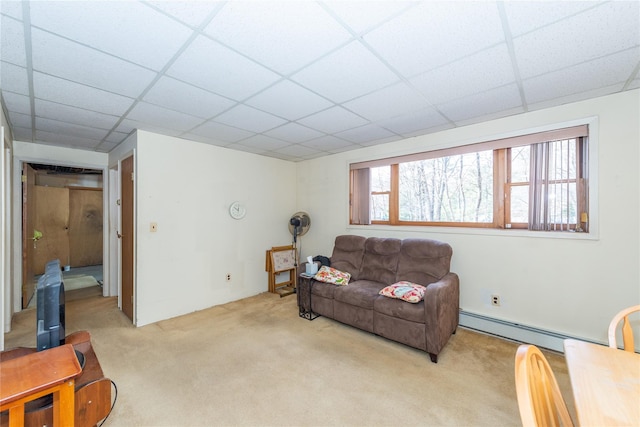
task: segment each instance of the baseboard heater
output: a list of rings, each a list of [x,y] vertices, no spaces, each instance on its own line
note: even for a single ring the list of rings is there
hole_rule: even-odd
[[[568,339],[574,339],[601,344],[602,343],[589,340],[529,326],[494,318],[461,310],[459,325],[462,327],[495,336],[519,342],[533,344],[540,347],[564,353],[563,340]]]

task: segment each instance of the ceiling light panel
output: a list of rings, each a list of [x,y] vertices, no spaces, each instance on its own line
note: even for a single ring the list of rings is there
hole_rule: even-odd
[[[404,83],[398,83],[370,94],[348,102],[343,105],[355,113],[368,119],[374,121],[390,117],[397,116],[415,109],[423,109],[430,106],[425,97],[412,89]]]
[[[65,2],[39,1],[30,3],[32,25],[39,27],[130,61],[157,70],[163,68],[193,32],[188,27],[139,2],[127,1],[120,2],[100,1]]]
[[[81,125],[88,123],[97,128],[109,130],[115,125],[119,117],[115,115],[109,115],[52,102],[40,99],[35,99],[35,113],[37,117],[44,118]]]
[[[191,130],[188,135],[195,135],[205,137],[210,139],[223,141],[229,143],[236,142],[254,135],[256,133],[251,132],[231,126],[225,125],[225,124],[209,121]]]
[[[155,77],[156,73],[134,64],[57,36],[34,28],[31,33],[33,42],[32,56],[34,70],[111,92],[135,98],[148,86]]]
[[[126,117],[132,120],[157,126],[167,127],[179,131],[186,131],[202,123],[203,119],[171,110],[144,102],[139,102],[129,113]]]
[[[323,3],[331,10],[350,28],[358,34],[362,34],[386,21],[404,10],[419,4],[419,2],[399,1],[386,1],[364,2],[360,0],[350,1],[344,1],[329,1]]]
[[[121,115],[131,106],[133,99],[80,84],[37,72],[33,72],[34,88],[38,98],[60,103],[107,114]]]
[[[346,101],[371,92],[398,81],[396,74],[392,71],[358,41],[354,41],[319,60],[292,76],[291,79],[320,94],[338,103]]]
[[[546,27],[542,30],[532,32],[514,39],[514,48],[518,65],[523,79],[543,74],[597,58],[612,53],[611,49],[613,45],[619,51],[640,45],[640,19],[629,19],[629,16],[640,17],[640,2],[611,2],[606,4]],[[572,40],[574,43],[558,43],[558,40]]]
[[[324,9],[314,2],[270,2],[229,2],[216,16],[204,31],[229,47],[251,57],[273,70],[286,75],[306,65],[348,41],[352,36],[330,16]]]
[[[322,132],[329,134],[364,125],[369,122],[367,120],[341,107],[336,106],[313,115],[299,120],[298,122],[302,124]]]
[[[286,121],[280,118],[248,106],[243,105],[239,105],[215,118],[215,121],[242,129],[258,133],[263,132],[276,127],[285,123]]]
[[[29,95],[29,87],[27,70],[25,68],[14,65],[7,62],[0,62],[0,86],[3,91],[7,91],[25,95]]]
[[[187,48],[168,71],[168,75],[207,90],[238,101],[243,100],[277,81],[280,76],[239,54],[201,35]]]
[[[144,98],[145,101],[198,117],[205,118],[210,118],[217,115],[236,104],[236,102],[229,99],[182,82],[169,77],[161,77],[148,92]]]
[[[496,4],[492,2],[423,2],[418,6],[410,9],[398,17],[384,24],[364,36],[364,40],[383,56],[392,66],[405,76],[412,76],[432,69],[504,41],[504,37]]]
[[[331,102],[288,80],[284,80],[267,89],[246,101],[245,103],[255,107],[264,111],[269,111],[277,116],[285,118],[289,120],[294,120],[314,113],[332,106]]]
[[[25,49],[23,23],[2,15],[0,18],[0,36],[1,57],[2,61],[11,63],[23,67],[27,67]]]

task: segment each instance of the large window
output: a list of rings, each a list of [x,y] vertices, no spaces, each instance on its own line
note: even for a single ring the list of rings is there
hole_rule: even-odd
[[[351,224],[423,225],[498,228],[515,228],[552,231],[588,231],[587,140],[588,129],[586,125],[454,148],[353,164],[351,166]]]

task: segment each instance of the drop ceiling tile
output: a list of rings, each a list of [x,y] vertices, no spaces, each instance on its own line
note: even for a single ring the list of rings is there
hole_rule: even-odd
[[[135,98],[148,86],[155,77],[156,73],[134,64],[46,32],[33,28],[32,33],[33,47],[32,51],[33,65],[34,70],[107,91]]]
[[[326,135],[300,144],[319,151],[330,152],[339,152],[339,150],[343,150],[352,149],[359,146],[343,139],[330,135]]]
[[[169,127],[159,126],[151,123],[141,122],[129,119],[124,119],[115,130],[118,132],[125,133],[129,134],[135,130],[141,130],[156,133],[163,135],[178,137],[183,132]]]
[[[116,145],[120,143],[129,136],[129,134],[120,132],[112,132],[107,135],[107,137],[102,141],[105,143],[116,144]]]
[[[271,113],[289,120],[294,120],[317,112],[330,107],[333,103],[288,80],[284,80],[278,83],[246,101],[246,104]]]
[[[504,41],[504,36],[495,2],[423,2],[418,6],[410,9],[401,15],[377,28],[364,36],[364,40],[368,43],[402,74],[409,77],[432,69]]]
[[[183,132],[189,130],[203,122],[203,119],[171,110],[144,102],[140,102],[128,113],[127,118],[131,120],[155,126],[168,127],[174,130]]]
[[[107,114],[120,115],[124,113],[131,105],[134,100],[126,97],[51,76],[37,72],[33,72],[34,89],[38,98]]]
[[[192,27],[198,27],[213,11],[222,6],[225,2],[213,1],[170,1],[165,0],[161,1],[149,1],[148,4],[160,9],[164,12],[174,17],[184,23]]]
[[[243,100],[277,81],[280,77],[262,66],[205,37],[200,36],[193,41],[168,71],[167,74],[191,84],[238,101]]]
[[[2,97],[5,103],[6,107],[9,112],[13,112],[31,115],[31,108],[30,101],[29,97],[24,95],[8,92],[2,91]]]
[[[355,41],[321,59],[293,75],[291,79],[316,92],[336,102],[343,102],[366,94],[398,81],[399,77],[359,42]]]
[[[345,1],[341,0],[324,2],[340,19],[354,31],[360,35],[377,26],[406,9],[419,4],[419,2],[405,1],[384,1],[364,2],[359,0],[353,1]]]
[[[413,136],[417,134],[425,133],[429,129],[445,125],[449,123],[445,117],[432,107],[428,108],[409,112],[402,115],[379,121],[379,125],[395,133],[406,136]]]
[[[118,146],[120,142],[113,142],[103,141],[93,150],[97,151],[95,152],[108,153]]]
[[[515,84],[510,84],[502,87],[478,94],[448,102],[437,106],[436,107],[452,121],[457,122],[470,119],[476,116],[483,116],[519,107],[521,108],[521,101],[518,88]]]
[[[133,62],[157,70],[162,69],[181,47],[192,33],[188,27],[149,7],[140,2],[125,1],[121,2],[101,1],[66,2],[30,1],[32,25],[36,26]]]
[[[454,62],[422,74],[410,80],[413,85],[423,93],[431,103],[436,104],[442,103],[515,82],[515,77],[511,61],[506,44],[502,43],[494,47],[482,51]]]
[[[538,110],[581,101],[600,97],[619,92],[621,88],[621,84],[619,83],[614,85],[602,87],[582,92],[580,92],[543,101],[534,103],[528,103],[529,111]]]
[[[214,118],[215,121],[235,127],[253,132],[260,133],[269,130],[286,123],[286,121],[280,118],[270,114],[245,105],[239,105]]]
[[[26,68],[20,67],[7,62],[1,61],[0,64],[0,87],[3,91],[7,91],[29,96],[29,91],[28,76]]]
[[[252,58],[273,70],[286,75],[300,68],[348,41],[352,36],[319,5],[314,2],[268,1],[270,2],[229,2],[207,27],[205,31],[220,42]]]
[[[303,142],[315,138],[317,138],[323,135],[322,133],[294,122],[291,122],[263,133],[268,136],[292,143]]]
[[[430,106],[429,102],[419,93],[413,90],[406,83],[399,83],[361,97],[343,104],[347,108],[355,113],[372,121],[379,120],[400,115],[416,109],[423,109]]]
[[[399,137],[391,132],[375,124],[369,124],[356,128],[354,128],[341,132],[335,134],[335,136],[357,144],[367,143],[369,141],[380,141],[389,138],[398,139]]]
[[[602,58],[522,81],[526,99],[530,103],[537,103],[552,99],[559,98],[602,87],[618,84],[617,91],[621,90],[637,64],[640,57],[640,47]]]
[[[92,150],[96,147],[100,145],[100,141],[72,135],[68,135],[57,132],[50,132],[37,130],[35,134],[35,141],[48,145],[62,146],[64,147],[88,150]]]
[[[52,133],[58,133],[63,135],[89,139],[100,140],[106,136],[108,130],[95,128],[54,120],[36,117],[36,127],[37,131]]]
[[[262,155],[266,153],[266,151],[258,147],[252,146],[245,146],[241,145],[238,143],[235,144],[226,146],[225,148],[229,148],[235,150],[250,153]]]
[[[270,151],[285,147],[291,145],[290,143],[263,135],[255,135],[255,136],[248,138],[237,143],[239,145],[247,147],[251,147],[257,150],[264,151]]]
[[[144,97],[145,101],[153,104],[160,105],[187,114],[202,118],[210,118],[215,116],[234,105],[236,102],[218,95],[187,84],[169,77],[161,77]]]
[[[508,23],[512,36],[516,37],[523,34],[556,22],[581,12],[587,9],[595,7],[603,3],[599,1],[547,1],[543,2],[537,1],[510,1],[504,3],[505,11]]]
[[[239,141],[255,135],[255,133],[211,121],[205,123],[190,131],[189,135],[194,135],[216,140],[222,141],[227,143],[231,143]]]
[[[640,88],[640,77],[636,77],[630,84],[628,88],[628,90],[630,90]]]
[[[554,71],[636,46],[640,45],[640,2],[610,2],[549,26],[514,39],[514,48],[517,62],[523,79]],[[572,41],[560,44],[558,40]]]
[[[8,112],[8,118],[11,124],[11,128],[17,127],[26,128],[31,128],[32,124],[31,115],[13,112]]]
[[[12,127],[12,131],[14,140],[21,141],[29,142],[32,141],[32,132],[31,127],[27,128],[17,127]]]
[[[0,12],[1,14],[9,16],[18,20],[22,20],[22,6],[23,2],[19,1],[0,1]]]
[[[337,106],[302,119],[298,121],[301,124],[325,133],[330,134],[342,131],[351,128],[361,126],[367,123],[367,120],[341,107]]]
[[[27,67],[24,40],[24,28],[23,23],[2,14],[0,17],[0,41],[1,57],[2,61],[11,63],[23,67]]]
[[[197,142],[205,143],[205,144],[223,147],[227,147],[230,143],[226,141],[217,140],[214,138],[198,135],[196,135],[191,133],[181,134],[181,138]]]
[[[272,151],[286,156],[302,158],[309,156],[314,156],[318,154],[318,150],[311,148],[298,144],[295,144],[280,148]]]
[[[88,123],[97,128],[109,130],[115,125],[119,117],[115,115],[109,115],[57,103],[39,99],[35,99],[34,103],[35,107],[35,113],[37,117],[44,118],[81,125]]]

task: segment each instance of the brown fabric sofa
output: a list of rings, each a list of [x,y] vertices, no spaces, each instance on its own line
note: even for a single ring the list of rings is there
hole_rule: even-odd
[[[426,351],[433,362],[437,363],[438,355],[458,326],[459,318],[459,279],[457,275],[449,271],[452,249],[447,243],[425,239],[368,238],[352,235],[336,236],[330,267],[352,274],[348,286],[338,286],[300,277],[297,293],[300,316],[311,320],[318,314],[398,342]],[[411,303],[377,294],[383,287],[404,280],[426,286],[424,300],[418,303]]]

